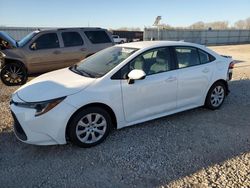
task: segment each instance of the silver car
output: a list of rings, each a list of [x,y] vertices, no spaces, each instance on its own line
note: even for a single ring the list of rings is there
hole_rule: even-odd
[[[70,66],[95,53],[114,44],[113,40],[110,34],[106,29],[96,28],[62,28],[58,29],[53,29],[38,31],[34,31],[18,42],[13,39],[6,33],[0,31],[0,51],[1,73],[1,79],[4,84],[9,86],[16,85],[21,85],[25,83],[29,74],[40,73],[46,72]]]

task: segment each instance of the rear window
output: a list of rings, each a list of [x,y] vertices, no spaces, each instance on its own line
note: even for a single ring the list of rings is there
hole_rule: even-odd
[[[65,48],[66,47],[79,46],[83,45],[83,41],[79,33],[77,32],[63,32],[62,35],[63,40]]]
[[[111,43],[111,40],[105,31],[86,31],[84,32],[89,40],[94,44],[107,43]]]

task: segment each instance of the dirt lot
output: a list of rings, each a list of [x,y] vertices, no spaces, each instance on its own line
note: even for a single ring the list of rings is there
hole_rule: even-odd
[[[234,71],[233,79],[230,83],[231,92],[220,110],[212,111],[200,108],[184,112],[113,132],[104,143],[96,147],[88,149],[82,149],[75,147],[70,144],[62,146],[34,146],[21,143],[15,137],[12,130],[12,119],[9,112],[8,105],[9,96],[18,87],[5,87],[0,81],[0,187],[128,187],[250,187],[250,79],[250,45],[241,45],[237,46],[228,46],[210,47],[221,54],[230,55],[239,62]]]

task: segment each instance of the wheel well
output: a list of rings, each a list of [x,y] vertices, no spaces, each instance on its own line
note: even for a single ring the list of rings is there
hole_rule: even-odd
[[[68,122],[66,127],[66,131],[65,136],[66,134],[66,139],[68,139],[68,131],[69,125],[71,121],[79,112],[85,108],[92,107],[98,107],[103,109],[107,111],[109,114],[111,118],[113,127],[116,129],[117,127],[117,120],[114,112],[108,105],[101,103],[92,103],[87,105],[86,105],[80,108],[75,112],[74,113],[70,118]]]
[[[23,62],[19,61],[20,60],[10,59],[6,58],[4,61],[4,65],[3,66],[5,66],[7,64],[11,63],[15,63],[19,64],[25,68],[27,71],[27,69]]]
[[[88,54],[85,58],[87,58],[93,55],[95,53],[90,53],[92,54]]]
[[[213,83],[213,85],[219,82],[223,83],[226,89],[226,95],[228,95],[230,91],[228,86],[228,82],[222,79],[218,80],[217,81]],[[212,87],[212,86],[211,85],[211,87]]]
[[[208,95],[208,94],[210,90],[215,84],[220,82],[223,83],[226,89],[226,95],[228,95],[230,91],[228,85],[227,81],[226,81],[222,79],[215,81],[210,87],[208,91],[207,92],[206,97],[204,102],[204,106],[205,105]]]

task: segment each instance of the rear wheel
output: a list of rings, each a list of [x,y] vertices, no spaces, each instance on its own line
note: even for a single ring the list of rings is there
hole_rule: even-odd
[[[14,63],[9,63],[5,65],[1,71],[1,79],[4,84],[8,86],[10,86],[23,85],[27,80],[27,72],[25,68],[22,64]]]
[[[68,135],[72,143],[81,147],[91,147],[103,142],[108,135],[112,126],[112,123],[110,115],[106,111],[101,108],[95,107],[90,107],[88,108],[83,110],[78,113],[72,120],[69,125],[68,130]]]
[[[207,95],[205,103],[205,106],[210,109],[214,110],[220,108],[224,101],[226,94],[226,89],[225,85],[221,82],[216,82],[210,89]]]

